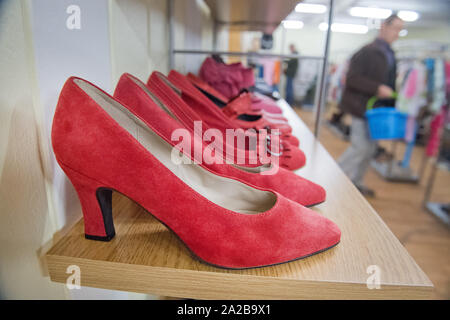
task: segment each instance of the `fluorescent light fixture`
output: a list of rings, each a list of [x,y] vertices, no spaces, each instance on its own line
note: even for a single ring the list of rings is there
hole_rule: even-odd
[[[379,19],[385,19],[391,15],[393,10],[380,8],[366,7],[352,7],[349,11],[349,12],[351,16],[368,18]]]
[[[403,20],[409,22],[415,21],[419,18],[419,14],[417,12],[413,11],[399,11],[398,13],[398,17]]]
[[[283,20],[282,23],[283,27],[287,29],[299,29],[303,28],[304,24],[302,21],[296,20]]]
[[[310,4],[300,3],[296,5],[295,10],[296,12],[307,13],[319,14],[324,13],[326,12],[327,8],[325,5],[317,4]]]
[[[365,34],[368,32],[368,28],[366,25],[354,24],[334,23],[333,23],[331,27],[332,32],[352,33],[361,34]],[[319,24],[319,29],[322,31],[326,31],[328,28],[328,24],[324,22]]]
[[[319,29],[322,31],[326,31],[328,28],[328,23],[322,22],[324,23],[320,23],[319,25]]]
[[[400,31],[399,34],[400,37],[405,37],[408,33],[409,32],[405,29],[404,29]]]

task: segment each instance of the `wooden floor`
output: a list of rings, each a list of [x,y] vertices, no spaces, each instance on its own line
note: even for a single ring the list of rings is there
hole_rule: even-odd
[[[427,164],[422,181],[418,184],[391,183],[384,180],[371,168],[365,179],[366,185],[376,191],[376,197],[368,200],[396,236],[435,285],[434,299],[450,299],[450,229],[425,210],[422,206],[426,182],[432,165]],[[348,142],[343,141],[334,134],[325,126],[321,126],[320,140],[333,158],[337,159],[348,146]],[[450,202],[450,172],[439,169],[434,186],[431,201]],[[295,110],[311,130],[314,125],[314,116],[313,112],[297,109]],[[411,168],[419,169],[424,148],[416,147],[413,153]],[[399,146],[397,150],[399,159],[403,153],[403,146]],[[383,146],[390,150],[390,143]]]

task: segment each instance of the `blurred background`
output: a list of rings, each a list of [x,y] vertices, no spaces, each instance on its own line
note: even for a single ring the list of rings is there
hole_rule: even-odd
[[[253,68],[257,87],[285,98],[300,117],[318,137],[330,154],[338,161],[351,144],[352,115],[341,110],[340,105],[352,56],[362,48],[378,38],[384,20],[394,14],[402,20],[401,29],[397,30],[397,38],[389,44],[395,55],[396,66],[393,89],[400,95],[393,105],[408,117],[407,137],[400,139],[381,139],[376,142],[376,150],[364,175],[363,194],[427,274],[436,286],[435,298],[450,299],[450,236],[449,229],[450,191],[450,127],[448,107],[450,45],[450,2],[446,0],[400,0],[396,1],[374,0],[341,0],[333,2],[331,31],[326,55],[330,0],[282,1],[205,1],[204,9],[215,18],[212,37],[198,37],[196,45],[176,45],[174,64],[176,69],[196,73],[208,53],[215,52],[217,59],[229,63],[239,62]],[[323,80],[321,75],[325,53],[327,61]],[[321,79],[324,87],[324,96],[320,100]],[[364,64],[376,63],[369,58]]]

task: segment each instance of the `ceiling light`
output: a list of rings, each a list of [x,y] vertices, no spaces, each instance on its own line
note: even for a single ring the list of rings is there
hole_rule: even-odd
[[[398,13],[398,17],[403,20],[409,22],[415,21],[419,18],[419,14],[417,12],[413,11],[399,11]]]
[[[328,24],[324,22],[319,24],[319,29],[322,31],[326,31],[328,28]]]
[[[334,23],[333,23],[330,29],[334,32],[352,33],[361,34],[365,34],[369,31],[367,25],[354,24]],[[324,22],[320,24],[319,25],[319,29],[325,32],[328,28],[328,24]]]
[[[399,34],[400,37],[405,37],[408,33],[409,32],[405,29],[404,29],[400,31]]]
[[[376,19],[385,19],[391,15],[392,14],[392,10],[388,9],[377,8],[367,7],[352,7],[349,11],[350,15],[357,17],[371,18]]]
[[[326,12],[327,8],[325,5],[317,4],[308,4],[300,3],[296,5],[295,10],[296,12],[307,13],[319,14],[324,13]]]
[[[283,27],[287,29],[299,29],[303,28],[304,24],[302,21],[296,20],[283,20],[282,23]]]

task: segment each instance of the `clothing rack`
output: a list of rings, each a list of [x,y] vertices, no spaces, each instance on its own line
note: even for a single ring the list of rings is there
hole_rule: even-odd
[[[186,50],[175,48],[174,37],[174,0],[168,0],[168,6],[169,36],[169,69],[174,69],[174,58],[175,54],[191,54],[195,55],[202,54],[212,55],[212,54],[249,57],[270,57],[287,58],[310,59],[314,59],[321,60],[322,62],[318,86],[319,90],[315,92],[315,107],[316,112],[315,117],[314,136],[318,137],[320,128],[320,124],[326,98],[326,77],[328,69],[328,62],[331,33],[331,28],[328,28],[326,32],[326,38],[323,56],[303,56],[292,54],[259,53],[253,52],[243,52],[217,51],[217,30],[219,25],[224,26],[229,26],[233,25],[233,22],[220,21],[214,21],[213,34],[213,50]],[[331,26],[333,19],[333,14],[334,0],[329,0],[328,21],[328,25]],[[239,23],[241,30],[245,30],[246,22],[241,20]],[[254,23],[249,22],[247,27],[254,26]],[[273,27],[273,22],[266,22],[269,24]]]
[[[439,135],[439,145],[437,149],[436,155],[432,165],[431,171],[426,185],[423,203],[423,207],[441,221],[448,226],[450,226],[450,218],[448,213],[443,210],[443,205],[450,205],[450,203],[443,203],[430,201],[433,187],[435,181],[439,163],[440,156],[441,154],[442,142],[447,123],[446,124],[445,120],[443,126]],[[445,108],[446,116],[446,121],[449,111],[450,113],[450,95],[447,93],[447,104]]]
[[[442,139],[445,128],[445,123],[440,135],[441,142],[437,152],[437,155],[434,160],[433,163],[430,175],[427,182],[424,196],[423,205],[427,210],[441,221],[448,226],[450,226],[450,219],[449,214],[442,209],[444,205],[450,205],[449,203],[443,203],[430,201],[431,196],[434,183],[436,178],[436,174],[438,169],[440,155],[442,143]],[[447,113],[448,111],[448,105],[447,107]]]
[[[393,45],[394,48],[397,52],[397,60],[419,60],[427,58],[449,58],[449,44],[439,42],[435,41],[425,40],[412,40],[406,41],[400,41]]]
[[[371,161],[371,165],[379,175],[389,181],[396,182],[418,183],[422,178],[425,170],[427,157],[424,151],[417,173],[409,167],[409,159],[404,158],[401,164],[395,159],[395,155],[398,141],[392,141],[392,149],[393,159],[386,162],[380,162],[375,160]],[[398,43],[395,47],[395,49],[400,51],[397,55],[397,60],[402,61],[413,60],[411,61],[423,60],[427,58],[447,58],[449,53],[449,45],[433,41],[423,40],[415,40],[411,41],[406,41]],[[418,125],[416,122],[416,131],[414,135],[417,135]],[[410,152],[409,155],[405,154],[405,156],[410,156]],[[414,143],[415,140],[409,143]]]

